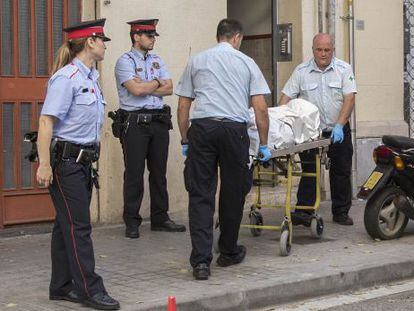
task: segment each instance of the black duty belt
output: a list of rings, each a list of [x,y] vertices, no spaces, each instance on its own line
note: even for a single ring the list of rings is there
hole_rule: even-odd
[[[134,123],[143,125],[147,125],[154,121],[157,121],[166,123],[170,122],[171,116],[170,109],[167,105],[162,109],[141,109],[132,111],[128,111],[122,110],[126,115],[126,120],[129,124]]]
[[[57,141],[55,146],[56,150],[56,154],[63,159],[75,158],[76,162],[85,164],[97,161],[99,158],[99,154],[100,148],[99,144],[85,145],[77,144],[69,142],[63,141]]]

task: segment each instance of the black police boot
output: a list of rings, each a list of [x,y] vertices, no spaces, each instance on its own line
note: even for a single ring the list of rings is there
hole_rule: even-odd
[[[217,265],[221,267],[225,267],[241,263],[244,259],[247,251],[245,246],[241,245],[239,245],[238,247],[237,245],[238,253],[235,255],[231,256],[222,254],[218,257],[216,261]]]
[[[169,219],[169,220],[159,224],[151,224],[151,230],[154,231],[177,232],[184,232],[186,231],[186,227],[183,225],[177,224],[173,221]]]
[[[63,300],[72,302],[77,303],[79,303],[83,301],[83,299],[79,296],[75,290],[72,290],[67,293],[57,293],[50,292],[49,297],[50,300]]]
[[[139,231],[138,227],[128,227],[127,225],[125,232],[125,237],[127,237],[133,239],[139,238]]]
[[[109,296],[106,292],[100,292],[84,300],[83,303],[87,306],[95,309],[102,310],[118,310],[120,309],[120,305],[118,301]]]
[[[193,270],[193,275],[196,280],[208,280],[208,279],[210,275],[210,267],[205,263],[199,263]]]

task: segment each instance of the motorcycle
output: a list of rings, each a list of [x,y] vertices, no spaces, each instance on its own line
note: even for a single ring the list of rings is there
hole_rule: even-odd
[[[365,228],[369,235],[374,239],[388,240],[401,237],[407,225],[409,219],[414,219],[414,139],[406,137],[389,135],[382,137],[382,144],[373,150],[373,157],[376,167],[362,186],[357,196],[358,199],[362,199],[367,201],[364,213],[364,222]]]

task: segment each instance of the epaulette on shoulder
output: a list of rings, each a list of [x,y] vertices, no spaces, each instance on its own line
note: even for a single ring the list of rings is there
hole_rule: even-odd
[[[79,70],[77,66],[71,62],[57,71],[54,75],[55,76],[65,76],[71,79],[79,72]]]

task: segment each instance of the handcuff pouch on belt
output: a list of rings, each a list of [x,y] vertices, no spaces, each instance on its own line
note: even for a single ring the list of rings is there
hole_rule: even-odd
[[[145,126],[149,126],[151,122],[153,122],[157,121],[168,125],[169,129],[169,130],[173,129],[171,118],[172,118],[170,106],[166,105],[161,109],[153,110],[142,109],[141,111],[137,112],[133,112],[133,114],[136,114],[136,121],[138,125]]]

